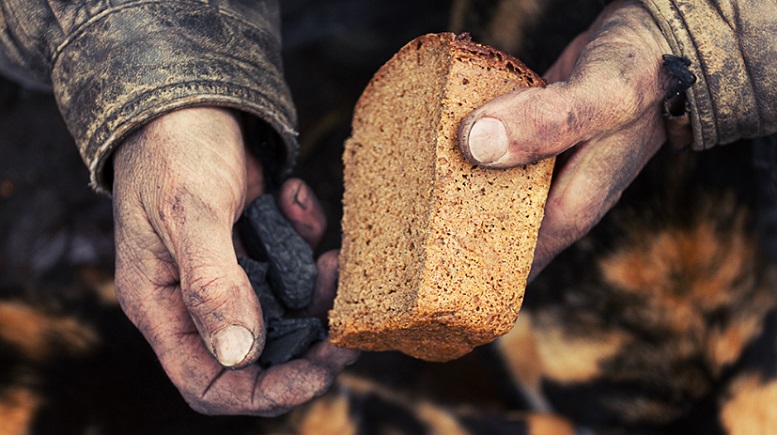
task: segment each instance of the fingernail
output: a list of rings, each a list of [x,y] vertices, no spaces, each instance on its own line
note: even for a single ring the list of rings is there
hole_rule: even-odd
[[[506,128],[500,120],[494,118],[484,117],[475,122],[470,131],[468,140],[470,153],[477,162],[486,164],[495,162],[507,153],[509,146],[509,141]]]
[[[300,183],[294,198],[296,203],[304,210],[306,210],[310,204],[310,199],[308,190],[304,182],[300,182]]]
[[[237,325],[233,325],[225,328],[216,333],[213,339],[213,348],[216,357],[221,364],[226,367],[231,367],[243,362],[251,350],[254,342],[254,336],[247,328]]]

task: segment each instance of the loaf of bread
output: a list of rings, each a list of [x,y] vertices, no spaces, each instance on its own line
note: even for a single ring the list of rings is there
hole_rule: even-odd
[[[330,317],[330,341],[337,346],[374,351],[397,350],[421,359],[440,362],[455,359],[511,330],[520,308],[546,200],[553,167],[553,159],[509,170],[485,169],[471,165],[456,146],[460,121],[471,111],[494,97],[525,87],[543,85],[543,80],[518,60],[495,49],[471,42],[469,36],[446,33],[421,36],[406,45],[376,73],[357,103],[352,123],[352,134],[345,147],[343,240],[338,291]]]

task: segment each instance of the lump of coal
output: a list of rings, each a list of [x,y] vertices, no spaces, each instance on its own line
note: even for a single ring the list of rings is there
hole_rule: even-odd
[[[315,342],[325,338],[324,328],[320,318],[283,318],[269,321],[265,347],[259,359],[259,363],[265,366],[271,366],[288,361],[301,355]]]
[[[259,359],[259,364],[266,367],[283,363],[302,355],[315,342],[326,338],[324,323],[318,318],[297,318],[287,317],[287,311],[303,309],[310,304],[317,276],[317,269],[311,248],[296,232],[279,210],[272,195],[262,195],[247,207],[237,225],[248,256],[237,260],[246,273],[262,305],[266,329],[266,345]]]
[[[268,275],[272,290],[287,308],[294,310],[303,308],[310,303],[317,275],[317,271],[311,247],[296,232],[277,207],[274,198],[270,195],[262,195],[250,204],[244,212],[239,222],[240,233],[247,252],[252,258],[268,262],[269,266]]]
[[[267,263],[259,262],[247,257],[240,257],[238,260],[239,265],[243,268],[247,275],[255,293],[259,299],[262,309],[265,325],[272,319],[279,319],[284,315],[285,311],[283,306],[272,291],[267,280],[267,273],[269,266]]]

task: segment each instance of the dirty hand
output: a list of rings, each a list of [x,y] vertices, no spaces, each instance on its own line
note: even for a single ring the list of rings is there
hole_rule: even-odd
[[[648,12],[635,1],[619,1],[611,4],[588,30],[574,39],[546,74],[549,85],[544,88],[529,88],[498,97],[472,112],[463,122],[460,132],[460,149],[473,164],[502,169],[526,164],[560,154],[546,207],[531,275],[535,276],[562,250],[587,233],[617,201],[624,190],[666,140],[661,106],[670,82],[662,69],[662,54],[672,53],[666,40]]]
[[[116,246],[116,277],[117,293],[123,310],[151,344],[167,374],[193,409],[206,414],[277,415],[323,392],[337,373],[355,357],[353,352],[335,348],[325,342],[316,344],[301,358],[266,369],[253,363],[261,353],[265,338],[261,307],[246,275],[238,264],[232,238],[232,228],[247,201],[261,194],[262,176],[260,165],[244,151],[241,129],[235,113],[215,108],[197,108],[176,111],[152,121],[126,140],[115,153],[113,190]],[[280,189],[279,206],[297,231],[311,244],[319,243],[325,226],[323,212],[309,189],[299,180],[290,180]],[[317,292],[332,296],[337,264],[336,253],[328,253],[320,258]]]

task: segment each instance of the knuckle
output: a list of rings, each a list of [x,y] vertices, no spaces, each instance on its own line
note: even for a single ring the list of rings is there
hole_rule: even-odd
[[[188,406],[197,413],[209,416],[214,416],[239,413],[241,410],[234,407],[233,404],[234,400],[224,400],[224,396],[218,395],[209,395],[207,391],[202,391],[203,389],[207,390],[207,388],[197,383],[185,382],[174,382]]]
[[[295,401],[289,398],[285,399],[274,398],[271,393],[268,395],[266,391],[262,390],[255,393],[260,396],[260,406],[256,411],[257,415],[264,417],[277,417],[287,412],[296,405]]]
[[[536,121],[535,127],[540,141],[537,142],[538,146],[550,146],[553,148],[565,148],[573,144],[569,143],[574,140],[573,133],[579,128],[585,117],[577,110],[572,105],[569,101],[568,97],[555,90],[550,90],[556,94],[542,101],[545,103],[539,105],[533,110],[537,110],[535,117]]]
[[[595,189],[585,194],[580,194],[568,195],[556,201],[548,201],[546,208],[546,213],[552,216],[554,232],[559,240],[567,245],[577,240],[589,232],[619,200],[621,191],[617,189],[611,189],[604,191]]]
[[[596,208],[585,197],[578,201],[579,197],[576,196],[570,200],[565,198],[560,201],[548,202],[546,213],[552,217],[553,235],[557,242],[566,246],[570,244],[584,235],[592,228],[595,223],[597,214]]]
[[[645,104],[644,102],[645,98],[644,94],[632,80],[619,76],[612,82],[613,90],[618,97],[614,99],[614,104],[611,110],[604,113],[609,113],[614,117],[618,119],[622,122],[627,122],[632,120],[640,114]]]
[[[284,371],[282,379],[266,377],[257,386],[254,392],[255,396],[259,398],[262,405],[262,414],[272,414],[279,415],[287,412],[292,408],[308,401],[326,391],[331,383],[332,377],[322,368],[304,360],[298,360],[289,364],[295,365],[292,370]],[[288,364],[285,368],[292,368]]]
[[[183,290],[182,294],[184,302],[189,308],[196,311],[203,310],[214,310],[223,307],[229,303],[230,296],[223,290],[223,285],[224,277],[218,275],[208,274],[201,274],[200,271],[195,269],[190,274],[195,277],[188,280],[183,280]]]
[[[181,375],[182,373],[174,373],[168,373],[170,379],[179,391],[184,400],[191,409],[201,414],[208,415],[214,415],[218,412],[214,408],[213,404],[209,403],[202,395],[201,386],[186,380]]]
[[[212,416],[219,414],[214,410],[212,406],[208,406],[203,400],[184,395],[184,399],[191,409],[200,414]]]

